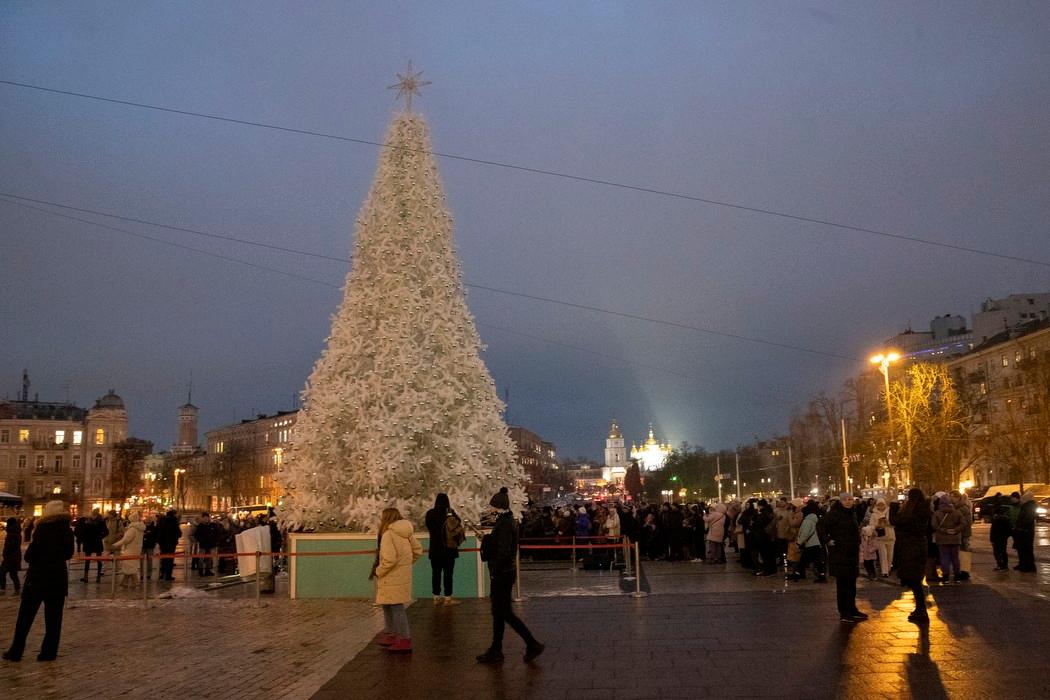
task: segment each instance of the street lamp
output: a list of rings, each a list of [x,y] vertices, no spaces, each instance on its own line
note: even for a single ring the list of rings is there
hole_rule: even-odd
[[[890,449],[887,454],[888,465],[891,461],[892,448],[895,444],[894,429],[892,419],[892,402],[890,393],[889,376],[889,368],[891,363],[898,361],[901,357],[897,352],[889,352],[888,353],[875,355],[870,360],[871,363],[877,365],[884,378],[884,387],[887,405],[887,418],[889,430],[890,444]]]
[[[183,500],[182,495],[179,489],[179,478],[180,474],[185,474],[187,470],[184,468],[176,468],[174,471],[174,477],[175,497],[180,510],[184,510],[184,504],[180,502]]]

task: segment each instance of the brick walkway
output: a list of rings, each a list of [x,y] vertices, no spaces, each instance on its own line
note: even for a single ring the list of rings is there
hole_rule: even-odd
[[[307,698],[354,656],[382,626],[382,614],[365,601],[291,601],[285,595],[264,599],[264,607],[255,609],[253,600],[230,597],[157,601],[148,611],[139,600],[78,599],[71,599],[65,613],[59,660],[53,663],[39,663],[35,659],[43,632],[43,613],[39,614],[21,663],[0,662],[0,697],[13,700],[48,698],[93,699],[162,697],[167,698]],[[18,603],[9,593],[0,602],[0,637],[5,648],[9,643]]]
[[[436,608],[422,600],[409,609],[417,650],[410,656],[392,658],[368,643],[381,626],[381,614],[367,601],[288,600],[285,579],[279,579],[276,596],[263,596],[264,608],[255,608],[251,583],[202,594],[200,599],[155,600],[146,610],[140,591],[118,591],[112,600],[109,585],[72,581],[58,662],[40,665],[34,658],[43,632],[40,616],[21,664],[0,663],[1,699],[147,697],[384,698],[547,698],[786,697],[1050,698],[1050,676],[1045,672],[1046,638],[1050,623],[1050,567],[1043,548],[1039,574],[993,573],[990,553],[975,552],[973,584],[932,589],[933,621],[926,636],[903,619],[910,608],[909,596],[888,581],[861,582],[860,601],[873,620],[842,629],[834,613],[834,587],[749,577],[736,565],[644,563],[644,585],[653,595],[640,601],[625,596],[618,573],[571,571],[567,563],[524,563],[522,615],[549,649],[534,665],[523,664],[521,642],[508,629],[506,661],[499,667],[479,666],[472,658],[487,646],[490,627],[487,601],[473,600],[453,608]],[[0,598],[0,645],[8,644],[18,603],[9,593]]]

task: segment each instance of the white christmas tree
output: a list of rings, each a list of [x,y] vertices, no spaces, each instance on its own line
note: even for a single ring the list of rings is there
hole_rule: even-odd
[[[411,97],[422,83],[410,67],[396,87],[408,97],[405,111],[396,114],[388,130],[373,183],[356,223],[353,261],[327,344],[307,383],[285,470],[276,476],[288,495],[277,514],[290,528],[375,530],[381,510],[391,505],[418,524],[438,491],[447,492],[455,509],[476,522],[494,492],[507,485],[514,503],[522,502],[524,475],[501,415],[503,406],[480,355],[482,347],[466,301],[452,238],[453,225],[431,150],[425,119],[411,111]]]

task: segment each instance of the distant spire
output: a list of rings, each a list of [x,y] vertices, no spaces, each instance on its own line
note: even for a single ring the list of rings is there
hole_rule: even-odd
[[[28,375],[28,370],[24,368],[22,378],[22,384],[21,401],[26,402],[28,401],[30,382]]]

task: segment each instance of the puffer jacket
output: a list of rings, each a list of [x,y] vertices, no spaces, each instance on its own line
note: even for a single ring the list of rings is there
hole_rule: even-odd
[[[932,515],[933,536],[934,542],[938,545],[957,545],[961,544],[964,525],[965,525],[963,517],[950,503],[942,503]]]
[[[810,513],[805,515],[796,538],[796,543],[803,548],[820,546],[820,542],[816,527],[819,519],[816,513]]]
[[[415,538],[412,523],[403,519],[391,524],[382,536],[379,551],[379,561],[375,571],[377,580],[376,603],[382,605],[403,604],[412,601],[412,565],[422,554],[422,547]]]
[[[727,523],[726,508],[723,504],[719,503],[714,506],[714,511],[705,515],[703,519],[707,529],[707,533],[706,540],[714,542],[722,542],[725,538],[725,528]]]

